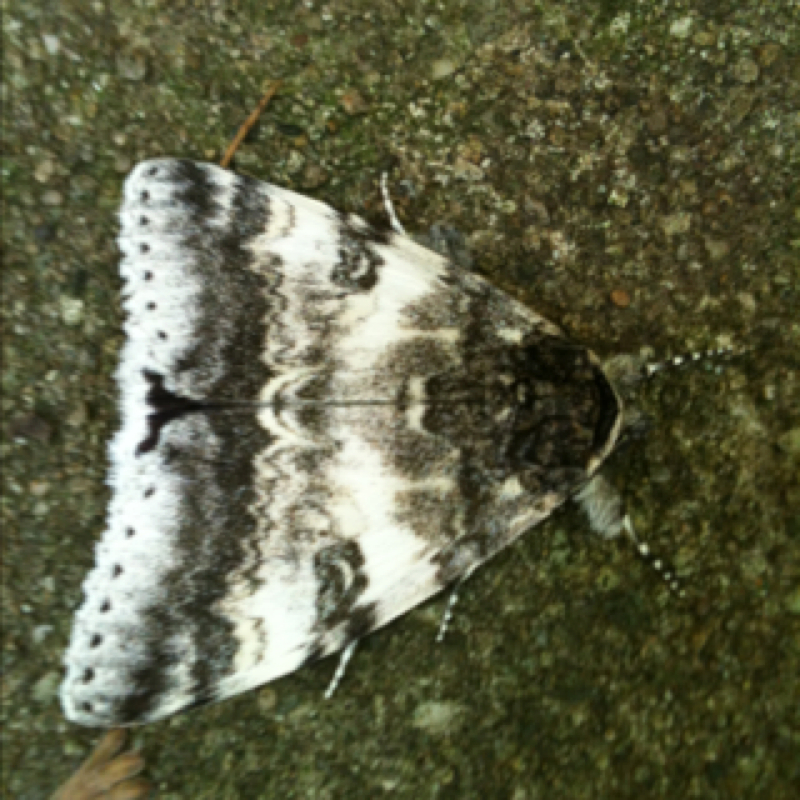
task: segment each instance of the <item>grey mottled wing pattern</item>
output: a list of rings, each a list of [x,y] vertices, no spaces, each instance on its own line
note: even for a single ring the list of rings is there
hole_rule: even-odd
[[[91,726],[138,724],[254,687],[336,650],[412,608],[511,542],[581,486],[614,444],[620,413],[618,401],[591,353],[567,340],[559,329],[494,288],[401,236],[377,233],[357,217],[341,215],[322,203],[209,165],[164,159],[138,165],[126,182],[120,239],[127,339],[118,370],[123,425],[111,445],[113,495],[108,522],[74,627],[61,698],[68,718]]]

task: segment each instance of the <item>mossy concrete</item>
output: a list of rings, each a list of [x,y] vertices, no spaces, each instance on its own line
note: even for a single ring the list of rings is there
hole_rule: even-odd
[[[136,735],[162,798],[380,797],[413,798],[789,798],[800,784],[800,485],[797,480],[800,421],[800,20],[795,2],[752,0],[698,4],[584,0],[391,2],[215,2],[75,0],[3,2],[4,159],[3,566],[3,794],[22,800],[45,797],[73,769],[98,735],[64,722],[57,699],[61,660],[107,504],[105,444],[117,423],[112,375],[121,338],[115,216],[122,178],[135,162],[164,154],[215,160],[272,79],[285,84],[237,158],[236,168],[381,221],[378,174],[391,167],[398,211],[409,231],[446,221],[467,234],[476,269],[606,355],[649,348],[658,356],[732,341],[755,349],[722,371],[681,372],[649,385],[641,399],[654,428],[610,465],[642,536],[677,563],[690,597],[677,602],[624,544],[597,542],[574,510],[560,514],[473,576],[444,645],[433,644],[444,600],[432,602],[364,642],[333,700],[321,696],[335,664],[327,661],[237,699],[141,729]]]

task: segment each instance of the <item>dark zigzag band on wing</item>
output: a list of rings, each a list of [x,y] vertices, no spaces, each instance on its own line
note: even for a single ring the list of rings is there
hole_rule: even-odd
[[[62,697],[68,717],[88,725],[136,724],[254,687],[337,649],[410,609],[538,523],[579,486],[614,444],[621,408],[591,353],[567,341],[556,327],[482,281],[403,237],[376,234],[359,218],[341,215],[314,200],[209,166],[166,160],[138,165],[126,184],[121,237],[128,337],[118,374],[123,412],[122,428],[111,446],[113,496],[108,525],[75,625]]]

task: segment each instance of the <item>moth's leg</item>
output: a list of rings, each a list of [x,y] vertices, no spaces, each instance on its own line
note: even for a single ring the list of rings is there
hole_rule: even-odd
[[[387,173],[382,173],[381,178],[381,190],[383,197],[385,208],[389,217],[390,223],[393,229],[398,233],[403,235],[407,235],[395,212],[388,189],[388,178]]]
[[[448,600],[436,638],[437,643],[443,641],[449,624],[452,619],[455,607],[457,603],[459,590],[478,566],[475,565],[466,572],[457,582],[454,587]]]
[[[750,348],[731,345],[728,345],[699,351],[693,351],[677,355],[660,362],[653,362],[645,364],[642,368],[643,377],[649,378],[658,372],[669,369],[678,368],[697,362],[707,362],[732,359],[750,352]]]
[[[670,589],[681,597],[685,594],[674,571],[664,560],[652,554],[648,545],[637,538],[629,516],[625,511],[621,497],[614,487],[601,475],[597,474],[574,496],[587,514],[592,529],[605,538],[615,538],[623,531],[634,545],[640,557],[659,573]]]
[[[622,532],[624,525],[625,513],[621,497],[614,487],[601,474],[596,474],[582,489],[575,494],[575,498],[587,514],[591,528],[605,538],[615,538]]]
[[[333,677],[325,693],[325,698],[330,699],[336,690],[346,670],[347,665],[351,658],[357,646],[358,638],[348,644],[341,653],[338,665]]]
[[[117,729],[109,732],[102,738],[92,753],[75,774],[55,792],[50,800],[90,800],[113,797],[122,800],[139,800],[148,796],[152,790],[151,784],[142,778],[136,777],[144,768],[144,761],[140,755],[132,751],[122,753],[126,738],[125,730]]]

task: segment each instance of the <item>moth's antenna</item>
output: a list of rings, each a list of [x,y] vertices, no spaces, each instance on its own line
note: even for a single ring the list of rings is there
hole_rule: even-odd
[[[653,555],[648,545],[638,539],[633,528],[629,515],[625,514],[622,523],[622,528],[631,540],[641,558],[653,568],[662,578],[673,593],[682,598],[686,596],[681,580],[675,575],[674,569],[667,564],[664,560],[657,556]]]
[[[724,345],[719,347],[683,353],[660,361],[643,363],[643,359],[637,356],[625,355],[614,356],[603,363],[603,369],[606,374],[618,388],[638,386],[641,382],[649,380],[659,373],[683,368],[689,365],[723,360],[728,361],[753,351],[753,346]]]
[[[385,171],[381,176],[381,190],[386,211],[389,217],[392,228],[397,232],[403,235],[407,235],[395,212],[388,189],[388,177]]]
[[[730,359],[749,352],[750,348],[729,345],[710,349],[685,353],[670,358],[660,362],[654,362],[643,365],[641,369],[643,377],[650,378],[658,372],[675,368],[680,368],[688,364],[724,358]]]
[[[233,157],[238,148],[265,109],[271,99],[280,87],[282,82],[280,80],[273,83],[261,99],[257,107],[249,116],[240,128],[235,137],[227,149],[220,163],[221,168],[228,168]]]

